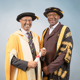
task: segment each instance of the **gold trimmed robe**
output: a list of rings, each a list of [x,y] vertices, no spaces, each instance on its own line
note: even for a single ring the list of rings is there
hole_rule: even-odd
[[[65,26],[61,25],[63,26],[61,27],[58,34],[56,35],[54,34],[56,38],[57,36],[57,40],[55,41],[54,40],[54,39],[51,41],[49,42],[52,43],[53,40],[53,42],[58,42],[56,44],[55,50],[56,49],[55,55],[52,60],[48,65],[47,62],[48,60],[49,62],[49,59],[45,58],[45,61],[46,62],[41,62],[45,65],[43,66],[47,65],[47,69],[51,71],[49,71],[50,74],[49,75],[45,75],[44,73],[43,78],[43,80],[69,80],[70,65],[71,58],[73,46],[73,41],[71,32],[69,28]],[[60,57],[64,52],[65,54],[66,55],[62,58],[64,61],[63,65],[62,63],[57,69],[52,68],[56,65],[54,64],[52,64],[56,61],[57,63],[55,64],[59,64],[56,60]],[[48,28],[46,28],[43,33],[41,41],[41,48],[46,46],[44,46],[44,41],[45,41],[44,38],[47,34],[47,32]],[[49,46],[46,42],[45,44],[47,44],[49,50],[50,47],[52,47],[52,45]],[[50,36],[47,40],[49,41]],[[46,60],[47,59],[47,61]]]
[[[14,55],[19,59],[26,61],[33,61],[33,59],[30,48],[28,42],[28,38],[19,30],[15,32],[16,33],[11,34],[8,40],[6,48],[6,52],[5,63],[5,70],[6,80],[36,80],[35,73],[35,69],[33,68],[28,68],[25,73],[23,70],[22,70],[11,65],[11,60]],[[36,51],[36,55],[40,54],[39,53],[40,46],[39,43],[40,45],[40,40],[38,35],[31,31],[33,37],[33,41],[35,46]],[[37,80],[42,80],[41,71],[41,67],[40,60],[38,61],[37,76]]]

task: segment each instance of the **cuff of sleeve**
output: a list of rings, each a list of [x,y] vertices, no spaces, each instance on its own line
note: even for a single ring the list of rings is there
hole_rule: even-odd
[[[23,66],[22,70],[25,71],[26,71],[28,67],[27,66],[28,62],[27,61],[23,61],[24,68]]]
[[[27,69],[27,67],[28,61],[21,60],[14,56],[13,57],[11,60],[11,65],[12,65],[24,71],[28,70]]]
[[[53,72],[53,69],[52,71],[48,65],[47,68],[47,69],[50,74],[54,73]]]

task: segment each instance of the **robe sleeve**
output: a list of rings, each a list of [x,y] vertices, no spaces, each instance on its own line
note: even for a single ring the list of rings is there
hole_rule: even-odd
[[[49,73],[52,73],[56,70],[65,62],[68,64],[69,62],[70,64],[72,52],[73,44],[72,34],[69,28],[67,28],[65,32],[63,40],[58,54],[58,57],[52,62],[47,66],[47,71],[48,69]]]
[[[24,71],[28,70],[27,69],[27,67],[28,61],[21,60],[14,56],[13,57],[11,61],[11,65],[12,65]]]
[[[56,59],[47,66],[47,68],[50,74],[51,73],[52,73],[61,66],[64,62],[64,56],[66,55],[66,51],[65,51],[59,55]]]

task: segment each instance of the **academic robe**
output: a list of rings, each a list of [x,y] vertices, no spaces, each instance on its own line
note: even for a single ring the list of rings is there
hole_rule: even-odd
[[[11,65],[11,61],[13,57],[14,56],[15,56],[19,59],[25,61],[33,61],[33,59],[30,48],[28,42],[28,38],[19,30],[15,32],[16,33],[11,34],[8,40],[6,48],[6,52],[5,63],[5,70],[6,80],[36,80],[35,73],[35,69],[33,68],[29,68],[25,71],[22,70],[18,68]],[[31,31],[33,38],[33,42],[35,46],[36,51],[36,55],[40,54],[39,53],[40,45],[39,46],[40,41],[39,36],[33,32]],[[41,71],[41,67],[40,60],[38,61],[37,72],[37,80],[42,80]],[[26,65],[27,67],[27,64]]]
[[[43,80],[69,80],[70,65],[71,58],[73,45],[72,35],[70,29],[68,28],[69,27],[63,26],[60,22],[52,32],[49,36],[49,28],[46,28],[43,33],[41,43],[41,48],[44,47],[46,48],[47,52],[45,57],[45,61],[42,61],[42,68],[46,66],[49,73],[48,75],[45,75],[44,71],[43,74]]]

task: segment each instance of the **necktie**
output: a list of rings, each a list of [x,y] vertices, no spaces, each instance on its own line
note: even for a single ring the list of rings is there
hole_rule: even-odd
[[[36,53],[35,47],[32,39],[32,34],[27,32],[29,42],[28,42],[33,56],[33,61],[35,59]],[[36,78],[37,80],[37,66],[35,69]]]
[[[35,59],[35,55],[36,57],[35,52],[35,47],[33,42],[31,33],[27,33],[29,42],[28,42],[31,50],[32,56],[33,54],[33,59]]]

